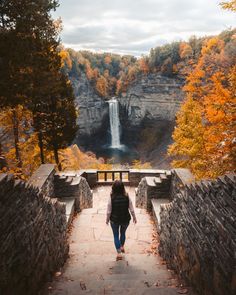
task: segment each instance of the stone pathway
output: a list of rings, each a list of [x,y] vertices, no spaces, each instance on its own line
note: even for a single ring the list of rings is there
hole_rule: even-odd
[[[180,284],[172,271],[168,270],[166,266],[159,256],[153,252],[153,233],[155,233],[151,219],[144,209],[135,209],[138,222],[135,226],[131,221],[127,231],[125,248],[126,252],[122,261],[115,261],[116,253],[113,242],[113,237],[111,228],[105,224],[107,200],[110,192],[110,187],[104,187],[95,188],[94,195],[93,209],[84,209],[74,220],[70,239],[70,257],[61,272],[56,273],[53,282],[47,284],[44,294],[63,295],[96,294],[133,294],[137,295],[146,294],[168,295],[181,294],[192,294],[189,290],[180,288]],[[128,187],[127,190],[134,203],[134,189]]]

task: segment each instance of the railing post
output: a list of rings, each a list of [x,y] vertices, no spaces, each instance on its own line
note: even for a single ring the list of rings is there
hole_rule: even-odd
[[[122,181],[122,172],[120,172],[120,181]]]
[[[99,180],[99,172],[97,170],[97,183]]]
[[[107,180],[107,171],[104,171],[104,179],[106,183]]]
[[[115,177],[115,173],[113,171],[112,173],[112,181],[114,181]]]

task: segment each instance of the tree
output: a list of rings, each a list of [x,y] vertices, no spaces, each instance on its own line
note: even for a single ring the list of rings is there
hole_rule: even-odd
[[[53,151],[54,153],[55,160],[60,170],[60,162],[58,152],[58,150],[67,147],[72,141],[75,137],[76,132],[77,128],[76,120],[77,116],[75,108],[73,91],[69,81],[60,73],[58,76],[57,86],[54,82],[53,86],[53,90],[48,97],[48,101],[46,105],[44,112],[44,116],[41,122],[45,141],[48,149]]]
[[[190,58],[193,54],[192,48],[191,47],[188,43],[184,42],[182,42],[181,44],[180,42],[179,50],[179,54],[181,59]]]
[[[169,154],[174,157],[173,165],[179,167],[186,167],[191,169],[198,178],[209,177],[215,177],[234,169],[235,165],[235,153],[234,142],[236,137],[234,124],[235,118],[235,106],[234,102],[235,98],[236,82],[235,51],[230,51],[229,55],[224,42],[218,38],[209,38],[202,48],[200,57],[192,72],[188,76],[184,88],[187,98],[181,108],[180,112],[177,116],[177,126],[173,134],[174,143],[169,149]],[[232,37],[228,44],[234,41]]]
[[[236,0],[230,0],[232,1],[228,1],[224,2],[226,1],[220,3],[220,5],[221,5],[223,9],[230,10],[236,12]]]
[[[208,123],[206,127],[205,137],[206,141],[206,149],[208,156],[208,161],[211,172],[211,176],[217,176],[234,169],[236,164],[235,160],[236,158],[236,150],[234,146],[234,141],[236,137],[235,123],[235,107],[236,73],[236,65],[230,69],[229,75],[225,76],[222,72],[216,72],[211,79],[213,83],[212,89],[208,94],[204,96],[205,116]]]
[[[140,58],[138,62],[139,62],[139,66],[142,73],[143,72],[145,74],[147,74],[149,72],[149,68],[147,59],[145,57],[141,57],[143,58]]]
[[[96,89],[99,95],[103,96],[101,97],[105,97],[107,96],[108,86],[106,79],[105,80],[104,76],[100,76],[97,80],[96,85]]]
[[[202,109],[200,105],[197,101],[190,97],[184,102],[184,103],[181,107],[180,111],[178,112],[176,122],[177,126],[174,131],[172,136],[175,142],[169,147],[168,152],[170,156],[174,157],[173,166],[176,167],[185,167],[191,169],[196,176],[201,177],[202,175],[201,171],[205,171],[204,170],[206,166],[205,153],[205,147],[204,136],[205,128],[202,121]]]
[[[33,2],[29,0],[20,1],[14,0],[7,1],[2,1],[0,7],[0,29],[0,52],[1,60],[0,81],[1,107],[12,109],[12,122],[15,141],[15,153],[19,168],[22,164],[19,146],[19,124],[20,124],[16,109],[20,105],[26,105],[29,101],[29,94],[32,83],[31,77],[32,71],[32,67],[31,63],[35,44],[34,40],[38,37],[42,39],[45,35],[49,36],[48,32],[54,30],[54,26],[53,21],[49,22],[50,18],[49,12],[57,7],[57,1],[52,0]],[[54,36],[51,34],[50,39],[52,40]]]

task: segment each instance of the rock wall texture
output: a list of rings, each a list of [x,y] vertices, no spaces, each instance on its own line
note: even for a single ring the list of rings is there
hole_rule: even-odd
[[[98,96],[90,84],[85,74],[82,74],[78,79],[72,78],[71,79],[76,99],[77,104],[79,109],[78,124],[79,128],[78,135],[92,135],[100,131],[100,130],[108,119],[108,103],[105,102],[105,100]]]
[[[149,74],[149,75],[141,77],[131,85],[128,89],[127,94],[123,95],[119,100],[121,105],[126,111],[128,120],[129,120],[130,124],[135,126],[140,125],[144,118],[151,120],[156,120],[175,121],[175,115],[180,106],[180,105],[183,100],[183,94],[182,90],[183,83],[181,80],[170,78],[155,74]]]
[[[45,196],[50,197],[54,197],[54,176],[56,171],[55,170],[55,165],[53,164],[43,164],[36,170],[28,181],[29,184],[35,187]]]
[[[67,227],[65,209],[65,205],[52,198],[45,196],[39,189],[21,181],[16,181],[11,177],[1,174],[0,177],[0,265],[0,294],[9,295],[21,295],[36,294],[41,285],[44,281],[49,279],[51,275],[63,265],[68,255],[68,244],[66,231]],[[50,196],[51,192],[46,194]]]
[[[183,81],[173,78],[169,78],[155,74],[150,74],[146,76],[141,76],[133,83],[129,87],[127,93],[116,99],[118,99],[123,110],[120,114],[124,121],[128,121],[131,125],[139,126],[143,119],[156,120],[156,119],[161,120],[174,121],[176,112],[178,110],[183,98],[182,85],[183,87]],[[109,129],[109,110],[108,103],[102,98],[97,95],[87,79],[85,74],[82,74],[78,79],[72,78],[71,79],[79,111],[78,123],[79,127],[78,135],[92,135],[105,126]]]
[[[147,176],[143,177],[140,182],[136,190],[136,197],[135,199],[136,207],[141,208],[147,209],[147,210],[151,211],[152,207],[151,203],[151,199],[169,199],[170,197],[171,177],[172,179],[171,171],[166,170],[156,170],[156,173],[151,175],[147,173]]]
[[[88,183],[84,177],[81,177],[79,172],[78,170],[78,174],[69,172],[68,173],[64,172],[59,173],[55,176],[54,183],[55,191],[55,195],[57,198],[61,198],[63,201],[63,198],[75,198],[75,209],[77,212],[83,209],[90,208],[92,208],[93,204],[93,197],[92,192],[88,184]]]
[[[236,219],[236,178],[235,174],[221,177],[213,181],[203,181],[195,183],[187,183],[191,176],[184,175],[185,179],[181,181],[181,173],[175,175],[172,181],[174,183],[172,187],[173,200],[171,203],[161,206],[160,242],[159,251],[170,266],[178,272],[181,276],[192,284],[201,295],[231,295],[236,294]]]

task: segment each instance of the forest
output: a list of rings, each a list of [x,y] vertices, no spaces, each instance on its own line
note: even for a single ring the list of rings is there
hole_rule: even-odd
[[[128,55],[121,56],[117,54],[105,53],[94,53],[90,51],[77,51],[70,49],[61,48],[60,52],[63,62],[63,71],[71,78],[79,78],[83,72],[87,77],[97,94],[105,99],[112,96],[120,96],[122,92],[126,92],[128,86],[140,75],[146,75],[150,73],[157,73],[171,78],[177,76],[180,78],[185,79],[199,59],[204,45],[212,38],[217,38],[223,42],[226,51],[230,54],[230,50],[235,46],[235,41],[233,37],[236,33],[236,29],[230,29],[223,32],[217,36],[210,36],[198,38],[194,35],[186,42],[174,42],[151,49],[149,55],[138,58]]]
[[[59,39],[61,28],[60,21],[54,21],[50,13],[58,7],[58,1],[49,0],[40,2],[8,0],[0,3],[0,108],[0,168],[3,172],[8,171],[21,178],[28,178],[41,163],[55,162],[60,169],[88,167],[100,169],[110,167],[102,158],[98,159],[91,153],[82,153],[79,148],[71,145],[78,128],[76,121],[78,115],[72,86],[70,80],[85,74],[97,94],[105,99],[125,93],[130,84],[140,76],[155,73],[171,77],[177,76],[185,81],[185,100],[177,116],[176,127],[173,134],[174,143],[169,148],[169,155],[173,160],[173,167],[189,167],[197,178],[215,177],[235,168],[236,151],[235,118],[236,70],[236,29],[229,29],[216,36],[198,38],[194,36],[187,41],[175,42],[151,49],[149,55],[138,58],[132,56],[107,53],[95,53],[64,48]],[[235,1],[222,2],[222,8],[235,11]]]

